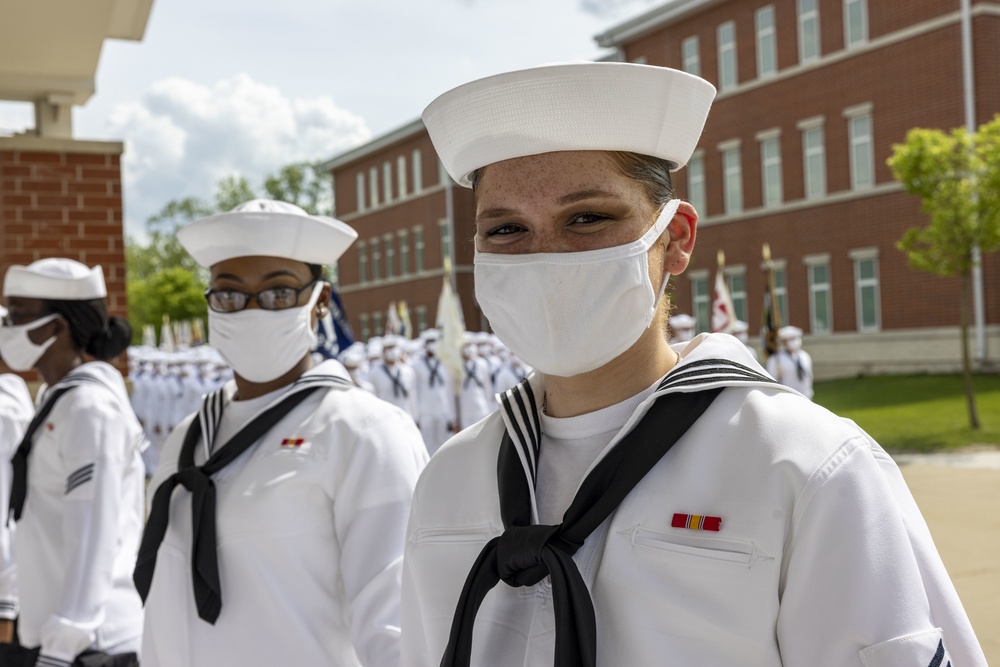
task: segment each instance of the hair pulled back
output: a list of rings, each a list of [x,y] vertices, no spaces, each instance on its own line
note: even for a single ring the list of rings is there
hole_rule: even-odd
[[[47,300],[51,312],[61,315],[69,324],[72,337],[77,348],[84,351],[89,355],[101,361],[108,361],[126,350],[131,341],[132,331],[130,324],[124,318],[116,316],[109,317],[104,299],[92,300]]]

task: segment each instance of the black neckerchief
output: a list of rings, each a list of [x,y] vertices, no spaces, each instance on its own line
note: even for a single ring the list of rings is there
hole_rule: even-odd
[[[444,385],[444,381],[440,373],[441,362],[436,357],[432,359],[437,363],[431,364],[432,357],[424,355],[424,361],[430,373],[429,380],[429,385],[432,389],[435,385],[435,380],[443,386]]]
[[[401,394],[404,399],[408,398],[408,393],[403,385],[401,381],[401,370],[398,370],[395,376],[392,374],[388,365],[383,364],[382,367],[393,383],[393,394],[395,398],[399,398]]]
[[[469,381],[472,380],[480,389],[484,389],[484,386],[475,373],[476,367],[475,360],[471,360],[471,371],[468,363],[464,365],[465,373],[465,377],[463,383],[463,389],[468,388]]]

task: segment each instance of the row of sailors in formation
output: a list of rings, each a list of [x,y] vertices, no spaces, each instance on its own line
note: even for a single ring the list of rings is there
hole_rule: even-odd
[[[493,335],[485,332],[466,332],[461,349],[462,361],[461,378],[456,391],[454,375],[439,356],[440,333],[435,329],[428,329],[417,339],[407,339],[400,336],[373,337],[366,343],[356,343],[340,353],[339,358],[357,385],[409,413],[420,429],[431,455],[452,435],[498,409],[494,396],[519,383],[530,370]],[[132,384],[132,405],[152,446],[143,454],[149,475],[155,471],[161,446],[173,429],[188,415],[197,411],[203,396],[216,390],[232,378],[232,371],[214,348],[205,345],[171,352],[138,345],[129,349],[129,374]]]

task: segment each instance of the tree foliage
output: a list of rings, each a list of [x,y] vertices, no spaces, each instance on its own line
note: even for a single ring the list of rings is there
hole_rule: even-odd
[[[146,221],[148,243],[142,244],[130,237],[126,243],[127,287],[131,320],[136,342],[140,342],[143,325],[152,323],[158,330],[164,313],[173,321],[206,317],[206,304],[203,294],[207,286],[208,272],[198,265],[176,239],[177,228],[196,219],[231,209],[246,201],[260,197],[282,200],[299,206],[311,214],[330,215],[332,208],[332,184],[330,178],[316,164],[303,162],[287,165],[264,179],[261,193],[242,175],[227,176],[218,182],[211,202],[191,197],[171,201]]]
[[[984,255],[1000,250],[1000,114],[971,134],[964,127],[947,132],[934,129],[913,129],[907,133],[904,143],[893,146],[893,154],[887,162],[895,177],[909,193],[920,197],[923,211],[930,217],[927,225],[908,229],[896,246],[907,255],[911,267],[941,276],[961,276],[962,292],[960,300],[963,371],[966,388],[970,428],[979,429],[968,342],[971,276],[976,260],[976,248]]]

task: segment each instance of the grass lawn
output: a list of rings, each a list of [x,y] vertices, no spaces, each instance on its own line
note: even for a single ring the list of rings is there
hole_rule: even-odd
[[[814,401],[840,415],[854,420],[885,448],[894,451],[925,452],[981,444],[1000,445],[1000,375],[978,375],[974,378],[981,429],[973,432],[968,427],[968,415],[961,375],[919,375],[914,376],[881,376],[829,381],[816,384]]]

